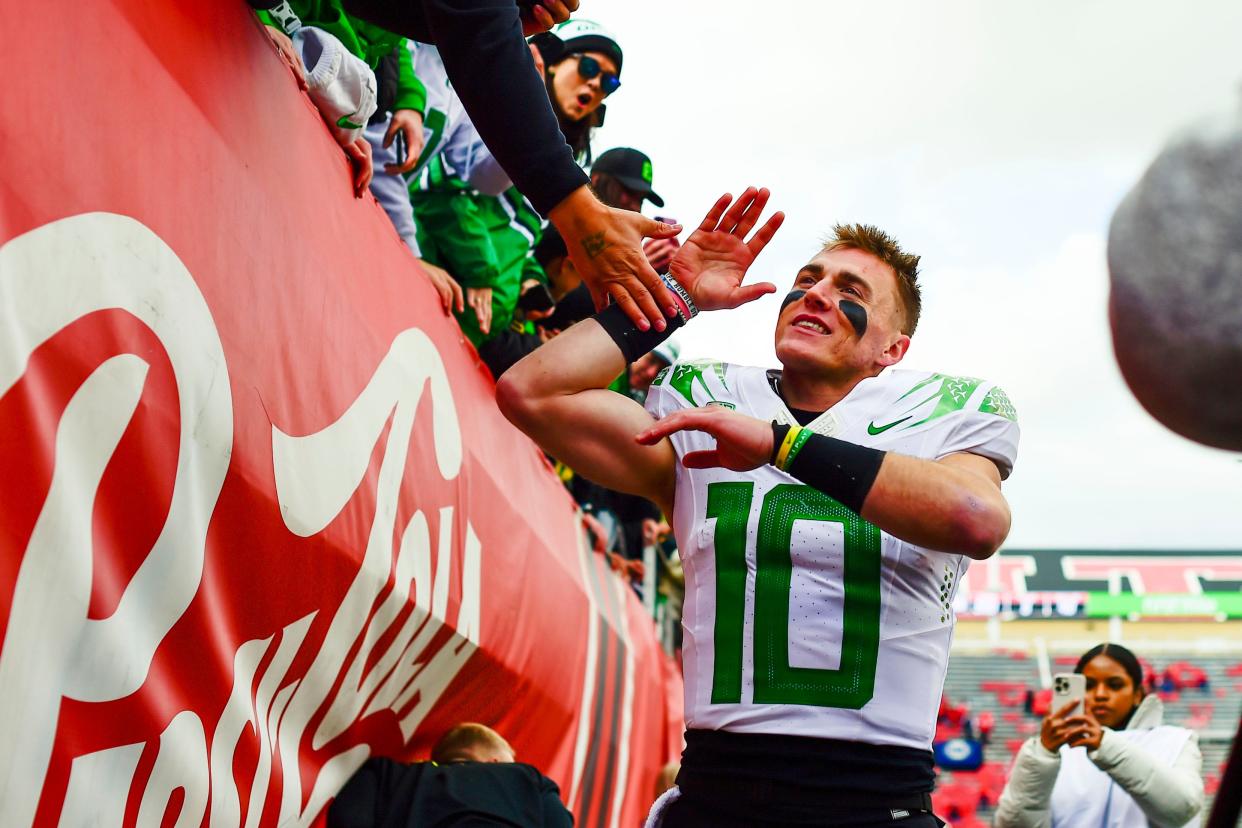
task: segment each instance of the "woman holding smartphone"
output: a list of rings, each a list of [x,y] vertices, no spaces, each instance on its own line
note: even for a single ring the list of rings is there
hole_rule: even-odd
[[[1118,644],[1105,643],[1084,652],[1073,672],[1085,676],[1086,696],[1061,705],[1044,719],[1040,733],[1026,741],[1020,750],[999,803],[994,823],[997,828],[1106,828],[1198,826],[1204,799],[1198,735],[1185,728],[1163,724],[1162,700],[1145,692],[1141,665],[1133,653]]]

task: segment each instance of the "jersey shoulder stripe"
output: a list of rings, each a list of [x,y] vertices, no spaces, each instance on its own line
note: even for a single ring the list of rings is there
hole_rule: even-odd
[[[652,383],[652,389],[662,388],[666,394],[674,397],[679,407],[698,407],[713,404],[736,408],[731,384],[734,365],[709,359],[675,363],[661,370]]]
[[[899,370],[877,377],[881,381],[875,415],[869,419],[866,429],[868,435],[875,436],[891,431],[895,432],[910,431],[936,422],[952,414],[979,412],[1017,422],[1016,410],[1003,390],[986,380],[965,376],[955,376],[941,373]]]

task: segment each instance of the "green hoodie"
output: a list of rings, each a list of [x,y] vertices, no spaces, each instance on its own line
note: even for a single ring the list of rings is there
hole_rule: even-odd
[[[529,278],[546,283],[547,277],[531,253],[542,234],[540,217],[515,187],[498,196],[478,194],[457,176],[446,172],[441,156],[437,156],[428,163],[425,188],[416,179],[410,190],[420,249],[427,260],[446,269],[466,288],[492,288],[492,321],[488,335],[481,334],[474,312],[468,307],[458,318],[464,333],[476,347],[508,328],[512,322],[522,284]]]

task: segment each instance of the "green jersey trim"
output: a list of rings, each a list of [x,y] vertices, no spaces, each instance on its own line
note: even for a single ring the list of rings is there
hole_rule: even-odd
[[[904,416],[885,424],[876,424],[873,419],[867,426],[868,435],[875,436],[896,427],[900,430],[909,430],[949,414],[963,410],[975,391],[984,381],[969,377],[954,377],[935,373],[918,383],[898,399],[898,403],[914,397],[913,402],[901,412]],[[929,414],[921,419],[910,422],[915,412],[934,400],[935,404]]]

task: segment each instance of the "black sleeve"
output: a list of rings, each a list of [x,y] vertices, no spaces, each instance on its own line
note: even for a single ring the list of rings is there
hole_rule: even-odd
[[[327,811],[327,828],[370,828],[379,822],[386,790],[383,778],[387,769],[385,765],[389,760],[370,759],[352,776],[334,798]]]
[[[562,802],[558,786],[551,779],[541,775],[540,795],[543,806],[543,828],[573,828],[574,822],[572,814],[567,809]]]
[[[578,167],[560,129],[542,80],[538,77],[523,34],[516,0],[345,0],[347,9],[361,18],[412,39],[433,43],[438,47],[448,75],[484,143],[537,211],[545,216],[570,193],[588,182],[586,174]]]

